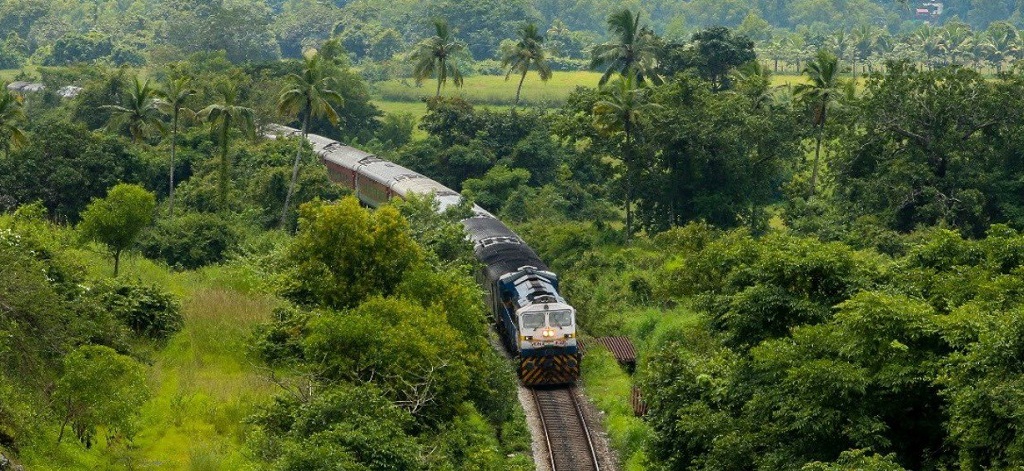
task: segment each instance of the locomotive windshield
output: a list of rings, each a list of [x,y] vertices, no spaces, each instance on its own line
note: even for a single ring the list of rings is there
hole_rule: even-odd
[[[522,319],[523,327],[529,329],[534,329],[539,328],[544,326],[545,322],[545,317],[543,313],[522,313]]]
[[[570,311],[554,311],[550,313],[550,325],[554,327],[568,327],[572,325],[572,316]]]

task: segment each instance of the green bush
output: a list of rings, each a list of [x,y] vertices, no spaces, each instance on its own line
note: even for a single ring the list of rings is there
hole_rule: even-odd
[[[172,295],[155,286],[115,279],[102,282],[94,287],[94,294],[100,303],[120,321],[137,334],[158,340],[163,340],[182,329],[184,322],[179,305]]]
[[[146,257],[163,261],[170,266],[187,269],[193,269],[223,261],[228,253],[238,244],[239,236],[232,226],[222,218],[216,215],[203,213],[191,213],[172,219],[165,219],[158,222],[155,227],[143,235],[140,242],[141,251]]]

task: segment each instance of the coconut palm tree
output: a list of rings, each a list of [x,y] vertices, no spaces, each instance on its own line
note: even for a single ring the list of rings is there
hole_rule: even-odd
[[[409,57],[414,63],[413,75],[418,86],[426,79],[436,76],[437,82],[437,90],[435,96],[439,96],[442,85],[446,83],[450,76],[456,87],[462,87],[463,80],[456,58],[466,50],[466,45],[454,37],[446,20],[436,18],[433,22],[435,30],[435,36],[423,40],[417,44]]]
[[[640,83],[648,80],[656,84],[662,84],[662,79],[655,71],[657,65],[656,52],[656,38],[650,29],[640,24],[640,14],[626,9],[610,14],[607,21],[609,31],[615,40],[593,47],[591,69],[607,68],[598,83],[603,87],[615,72],[622,76],[631,75],[635,76],[635,82]]]
[[[25,118],[23,107],[23,102],[20,96],[9,92],[6,88],[7,84],[0,82],[0,144],[3,148],[5,158],[9,157],[10,150],[19,148],[27,144],[27,138],[22,129],[18,127],[18,123]]]
[[[153,130],[163,131],[163,122],[161,118],[161,113],[156,103],[157,93],[148,80],[142,83],[137,76],[133,78],[133,85],[123,105],[104,105],[103,108],[111,110],[112,114],[107,128],[116,130],[126,126],[131,136],[133,144],[141,138],[145,138]]]
[[[821,147],[829,107],[837,96],[841,86],[839,75],[839,62],[837,56],[826,50],[820,50],[814,60],[807,63],[802,73],[807,76],[809,82],[797,84],[793,92],[806,101],[813,108],[813,124],[817,129],[816,145],[810,187],[810,196],[815,194],[818,175]]]
[[[230,164],[228,158],[230,132],[232,128],[238,128],[244,134],[248,136],[255,136],[255,113],[253,109],[237,105],[238,91],[236,86],[230,82],[222,82],[217,85],[217,91],[221,98],[220,102],[208,106],[198,113],[199,118],[210,123],[217,135],[220,146],[220,154],[218,188],[219,205],[222,211],[227,209],[227,193]]]
[[[157,92],[159,98],[155,104],[162,113],[171,118],[171,143],[169,167],[169,189],[168,206],[169,216],[173,218],[175,179],[176,142],[180,119],[184,116],[188,117],[195,114],[185,106],[186,100],[197,92],[191,86],[191,80],[187,77],[181,77],[176,79],[168,79]]]
[[[637,171],[641,166],[635,150],[635,144],[641,125],[658,106],[649,102],[649,89],[638,83],[636,76],[629,74],[615,80],[602,92],[602,99],[595,103],[592,113],[594,126],[608,135],[622,135],[622,159],[625,169],[623,179],[624,184],[626,219],[626,239],[632,238],[632,203],[634,191],[633,185]]]
[[[531,68],[536,69],[542,81],[548,81],[552,75],[551,67],[547,60],[544,45],[545,38],[539,32],[535,24],[530,23],[521,27],[518,32],[518,41],[514,43],[507,43],[502,52],[502,67],[509,67],[506,77],[506,82],[514,72],[520,75],[514,107],[519,103],[523,84],[527,75]]]
[[[325,61],[319,53],[314,52],[304,57],[302,74],[291,74],[286,77],[287,83],[278,99],[278,110],[282,115],[301,117],[302,125],[301,129],[302,137],[297,144],[292,174],[281,215],[280,226],[284,227],[298,175],[302,147],[307,137],[310,118],[325,117],[336,126],[339,121],[339,115],[332,104],[340,106],[345,100],[336,90],[336,77],[332,72],[329,62]]]

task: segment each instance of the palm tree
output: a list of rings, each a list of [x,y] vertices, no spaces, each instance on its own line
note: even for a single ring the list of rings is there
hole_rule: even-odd
[[[593,110],[593,120],[595,127],[608,134],[623,133],[622,158],[625,169],[624,175],[626,222],[626,237],[628,241],[632,234],[632,214],[633,182],[636,172],[640,167],[634,147],[641,124],[658,105],[648,102],[649,89],[637,84],[635,76],[631,74],[616,79],[603,93],[603,99],[595,103]]]
[[[336,81],[328,65],[319,54],[314,52],[304,58],[303,70],[301,74],[290,74],[287,78],[287,83],[278,100],[278,109],[281,114],[302,117],[302,139],[298,142],[292,174],[282,212],[280,224],[284,228],[291,199],[298,175],[302,147],[307,137],[309,120],[316,117],[326,116],[332,124],[337,125],[340,118],[332,103],[341,105],[344,101],[341,95],[333,89]]]
[[[217,87],[217,91],[221,98],[221,102],[209,105],[198,113],[199,118],[210,123],[217,133],[220,146],[220,153],[218,191],[219,204],[222,211],[227,209],[227,185],[229,174],[229,164],[228,155],[230,131],[234,127],[238,127],[246,136],[255,136],[255,113],[253,109],[237,105],[238,94],[237,87],[230,82],[221,82]]]
[[[156,103],[156,90],[150,86],[149,79],[142,83],[137,76],[133,78],[133,86],[129,93],[124,105],[104,105],[103,108],[112,110],[112,115],[107,128],[119,129],[127,125],[133,143],[146,136],[152,129],[163,131],[163,124],[160,111]]]
[[[423,40],[415,46],[410,58],[415,63],[413,73],[417,86],[426,79],[436,75],[437,81],[437,90],[435,96],[439,96],[442,85],[446,83],[450,75],[456,87],[461,87],[463,83],[463,78],[459,70],[457,60],[458,55],[465,51],[466,45],[454,37],[446,20],[436,18],[433,22],[435,29],[435,36]]]
[[[656,39],[652,31],[645,26],[640,26],[640,14],[624,9],[610,15],[607,20],[608,29],[616,40],[595,46],[592,52],[593,56],[590,67],[594,69],[607,67],[599,82],[600,87],[604,85],[614,73],[618,72],[621,76],[634,75],[638,83],[648,80],[656,84],[662,83],[662,79],[654,72],[657,65],[656,54]]]
[[[9,157],[10,150],[18,148],[27,143],[27,138],[22,129],[19,128],[17,123],[26,117],[23,110],[23,102],[20,96],[10,92],[6,89],[7,83],[0,82],[0,144],[3,148],[5,158]]]
[[[519,73],[520,77],[514,106],[519,104],[523,83],[531,67],[536,69],[542,81],[548,81],[552,75],[552,71],[545,55],[544,44],[545,38],[539,32],[535,24],[530,23],[520,28],[518,42],[511,44],[503,51],[502,67],[510,67],[506,76],[506,82],[513,73]]]
[[[802,73],[808,77],[808,83],[797,84],[794,90],[796,95],[802,98],[813,107],[814,115],[813,125],[817,127],[816,147],[811,180],[810,196],[815,194],[818,175],[820,153],[827,116],[827,112],[830,105],[834,100],[841,85],[839,77],[839,62],[837,56],[826,50],[820,50],[814,60],[807,63]]]
[[[185,106],[185,101],[197,92],[191,86],[191,80],[187,77],[181,77],[177,79],[168,79],[157,92],[160,97],[156,104],[161,112],[171,117],[171,144],[169,168],[169,195],[168,199],[169,215],[173,219],[175,179],[175,168],[176,144],[179,122],[183,114],[190,115],[195,114]]]
[[[735,81],[741,86],[737,88],[751,98],[754,109],[761,109],[771,104],[774,97],[775,88],[771,86],[772,78],[772,72],[766,65],[759,61],[751,61],[742,65],[732,73]]]

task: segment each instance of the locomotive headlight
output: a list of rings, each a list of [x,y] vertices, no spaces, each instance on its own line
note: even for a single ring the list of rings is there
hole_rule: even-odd
[[[543,336],[546,337],[552,337],[554,336],[554,332],[552,329],[548,328],[543,331]]]

